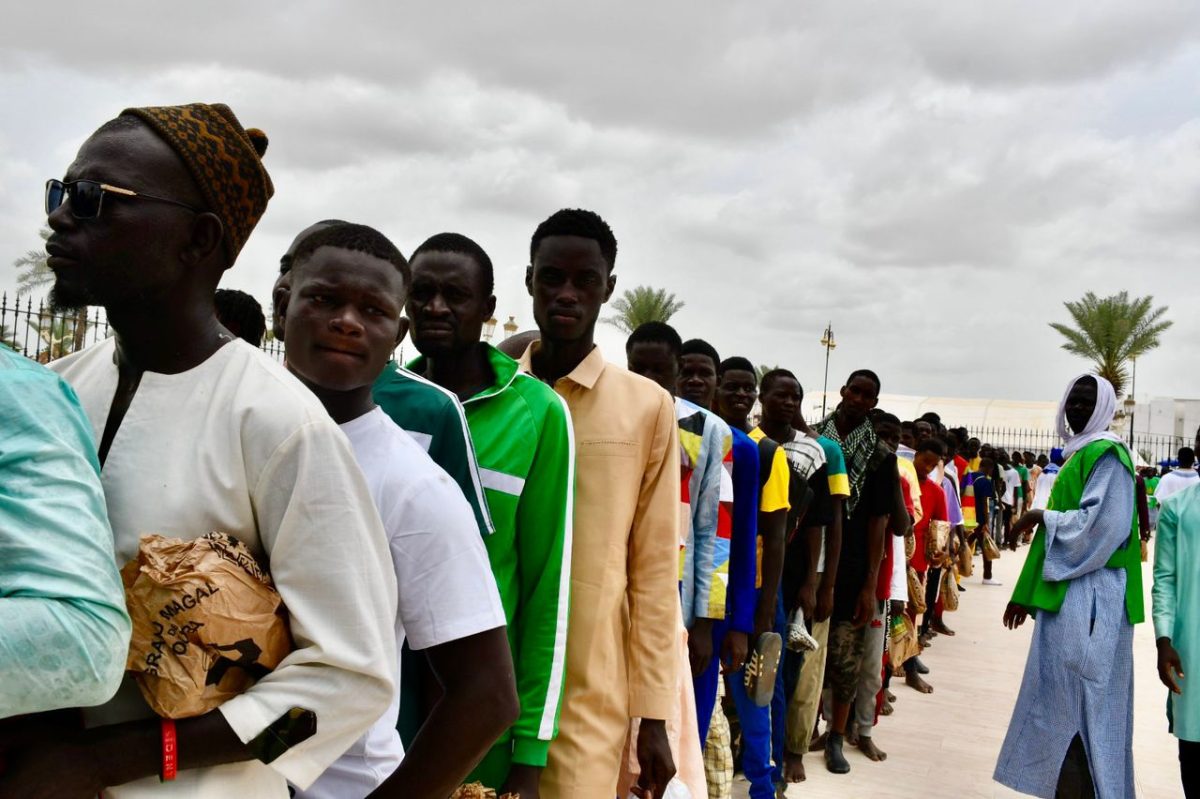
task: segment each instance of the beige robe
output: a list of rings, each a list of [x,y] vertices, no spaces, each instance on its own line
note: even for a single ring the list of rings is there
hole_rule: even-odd
[[[605,361],[597,347],[568,375],[553,386],[570,407],[577,450],[577,467],[566,678],[558,735],[552,744],[540,787],[543,799],[614,799],[624,750],[631,718],[670,719],[677,712],[679,668],[678,532],[680,463],[675,412],[671,396],[650,381]],[[534,343],[522,358],[522,367],[529,372]]]

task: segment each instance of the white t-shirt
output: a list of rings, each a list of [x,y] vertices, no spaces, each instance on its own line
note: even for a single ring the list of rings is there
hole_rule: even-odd
[[[1014,468],[1010,466],[1004,470],[1005,488],[1003,499],[1004,504],[1010,506],[1015,506],[1017,489],[1021,486],[1021,478],[1019,472]]]
[[[396,588],[380,518],[348,442],[314,395],[283,367],[252,346],[235,339],[193,368],[177,374],[145,372],[113,441],[101,474],[118,565],[135,557],[142,534],[153,533],[190,540],[216,530],[235,536],[268,566],[286,607],[295,648],[271,674],[217,709],[243,741],[249,741],[297,705],[316,713],[317,732],[267,765],[258,760],[179,771],[176,781],[165,785],[154,776],[103,791],[105,799],[136,799],[168,796],[192,799],[287,799],[287,782],[309,785],[376,720],[394,695]],[[112,337],[51,365],[77,392],[98,441],[104,431],[118,381]],[[129,676],[111,701],[83,712],[87,726],[101,726],[154,715]]]
[[[383,521],[398,587],[398,607],[395,623],[396,649],[407,639],[412,650],[421,650],[506,625],[505,615],[475,516],[457,484],[429,457],[414,439],[378,408],[342,425]],[[390,710],[307,790],[295,794],[306,799],[340,799],[366,796],[391,775],[403,759],[403,748],[396,728],[399,706],[399,680]]]
[[[1195,469],[1176,469],[1161,478],[1153,496],[1160,506],[1163,501],[1173,494],[1190,486],[1195,485],[1200,477]]]

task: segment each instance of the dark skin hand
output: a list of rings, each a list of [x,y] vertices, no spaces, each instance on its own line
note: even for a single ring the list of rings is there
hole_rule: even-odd
[[[816,610],[818,578],[816,567],[820,554],[822,531],[821,526],[811,526],[800,531],[807,549],[807,568],[805,578],[798,595],[797,600],[804,618],[811,620]]]
[[[637,744],[637,757],[640,769],[640,773],[637,784],[632,789],[634,794],[645,799],[662,796],[667,786],[675,775],[676,769],[666,733],[665,720],[642,719]]]
[[[883,557],[883,547],[889,515],[871,517],[868,521],[867,536],[867,554],[868,572],[858,598],[856,613],[853,621],[855,627],[862,627],[869,623],[874,616],[878,605],[876,594],[876,584],[878,577],[878,569]]]
[[[512,764],[510,769],[508,777],[498,793],[499,797],[508,794],[516,795],[524,799],[539,799],[539,786],[542,768],[528,765]]]
[[[749,653],[748,637],[746,633],[734,630],[730,630],[723,639],[721,657],[723,674],[729,674],[739,671],[744,665]]]
[[[1011,601],[1006,607],[1003,618],[1003,624],[1007,629],[1014,630],[1021,626],[1026,620],[1029,614],[1029,610],[1023,606]]]
[[[157,718],[65,733],[59,728],[51,734],[43,729],[45,737],[12,750],[5,759],[7,768],[0,777],[0,797],[20,797],[24,799],[93,799],[101,790],[159,774],[161,766],[161,723]],[[211,712],[205,715],[176,721],[180,770],[208,767],[253,759],[252,753],[240,740],[220,712]]]
[[[1032,510],[1022,515],[1018,521],[1012,527],[1011,533],[1014,537],[1023,535],[1026,533],[1035,529],[1043,523],[1044,517],[1044,510]]]
[[[505,627],[500,627],[425,650],[431,667],[442,688],[442,694],[407,751],[399,767],[371,796],[399,799],[446,799],[488,751],[497,738],[517,719],[520,711],[510,650]],[[480,670],[479,663],[488,663],[488,668]]]
[[[1157,650],[1157,664],[1160,681],[1173,693],[1182,695],[1182,687],[1180,683],[1185,677],[1183,670],[1182,661],[1180,656],[1173,646],[1170,637],[1161,637],[1156,640]]]
[[[694,623],[688,634],[688,642],[689,660],[693,677],[698,677],[707,669],[713,658],[713,619],[698,618]]]

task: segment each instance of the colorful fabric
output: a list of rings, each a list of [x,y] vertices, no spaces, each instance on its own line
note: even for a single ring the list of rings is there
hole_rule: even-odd
[[[130,628],[122,583],[118,573],[92,429],[73,390],[56,374],[0,345],[0,663],[0,718],[107,702],[120,684],[128,651]]]
[[[707,785],[707,799],[731,799],[733,780],[733,758],[731,748],[732,743],[730,725],[719,700],[713,708],[704,750],[704,768]],[[719,696],[724,694],[723,683],[719,683]]]
[[[720,527],[722,494],[727,493],[732,500],[732,478],[723,467],[725,453],[732,451],[732,437],[729,426],[716,415],[680,398],[675,398],[675,407],[679,436],[681,467],[681,492],[680,579],[681,603],[685,628],[690,629],[697,618],[723,619],[725,615],[724,605],[718,611],[710,601],[714,583],[715,553]]]
[[[769,450],[769,470],[765,475],[760,471],[760,479],[761,489],[759,507],[761,512],[768,513],[780,510],[790,510],[790,483],[791,475],[785,450],[762,432],[758,427],[749,432],[750,438],[758,445],[760,456],[760,470],[766,465],[762,459]],[[757,540],[756,571],[756,588],[762,588],[762,570],[763,542],[760,535]]]
[[[231,109],[223,104],[194,103],[177,106],[127,108],[120,115],[135,117],[143,121],[177,153],[191,174],[206,201],[209,210],[219,217],[224,229],[224,245],[230,265],[234,261],[264,212],[274,191],[272,182],[261,160],[267,149],[268,139],[262,131],[255,128],[244,129]]]
[[[825,453],[830,495],[836,497],[849,497],[851,493],[844,455],[841,446],[826,436],[818,436],[817,440],[821,445]]]
[[[492,383],[462,403],[494,532],[483,539],[503,604],[521,708],[517,722],[497,742],[511,746],[513,764],[543,767],[557,727],[565,668],[575,474],[575,450],[570,415],[565,402],[552,389],[519,369],[518,363],[494,347],[486,346],[486,353],[494,378]],[[424,357],[409,363],[409,371],[419,375],[428,371]],[[501,784],[484,783],[498,790]]]
[[[713,589],[710,593],[710,614],[715,613],[718,607],[723,608],[732,629],[748,634],[753,632],[757,595],[756,586],[759,579],[757,562],[758,542],[757,530],[760,480],[759,473],[760,464],[757,444],[743,431],[732,428],[732,447],[722,464],[731,473],[733,498],[729,536],[718,535],[714,552],[714,572]]]

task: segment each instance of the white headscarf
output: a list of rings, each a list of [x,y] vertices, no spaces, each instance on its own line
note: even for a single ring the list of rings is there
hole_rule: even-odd
[[[1057,431],[1064,443],[1063,452],[1064,459],[1069,459],[1073,454],[1092,442],[1099,440],[1108,440],[1124,445],[1122,438],[1108,430],[1116,413],[1117,399],[1112,385],[1108,380],[1095,374],[1085,373],[1070,381],[1060,403],[1057,414]],[[1095,408],[1087,424],[1082,431],[1071,431],[1066,418],[1065,407],[1071,392],[1077,383],[1084,378],[1092,378],[1097,386],[1097,396]]]

